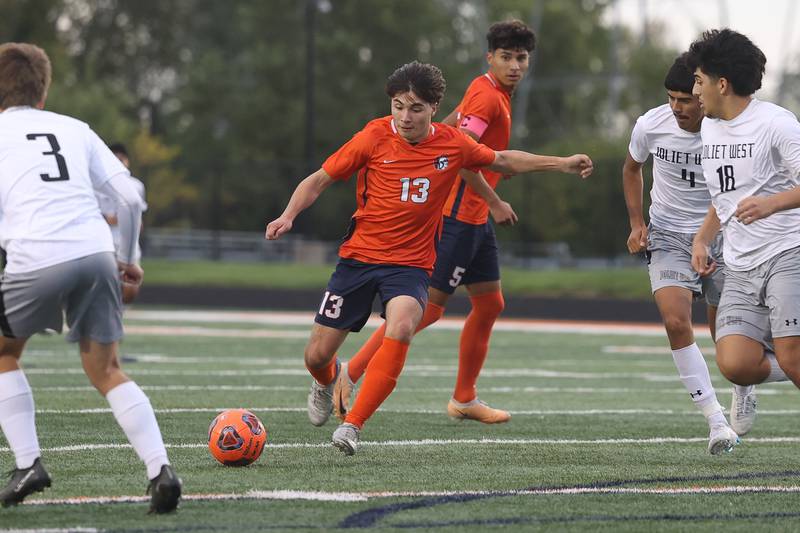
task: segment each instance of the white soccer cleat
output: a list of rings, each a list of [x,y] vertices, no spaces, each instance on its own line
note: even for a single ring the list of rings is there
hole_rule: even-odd
[[[732,429],[739,435],[746,435],[752,428],[756,419],[757,400],[754,386],[742,386],[734,385],[733,387],[731,408],[730,413],[730,421]]]
[[[337,361],[336,376],[332,382],[328,386],[323,386],[314,379],[312,383],[307,402],[307,410],[309,419],[314,426],[322,426],[327,422],[333,409],[333,390],[340,371],[341,366]]]
[[[734,430],[726,424],[720,424],[711,427],[708,448],[708,452],[713,455],[731,452],[736,445],[740,443],[740,439]]]
[[[346,455],[350,456],[355,454],[358,446],[360,431],[358,427],[349,423],[343,423],[335,430],[332,436],[332,444]]]

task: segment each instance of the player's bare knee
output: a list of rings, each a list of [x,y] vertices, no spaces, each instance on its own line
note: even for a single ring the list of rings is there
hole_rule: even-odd
[[[322,349],[322,347],[318,344],[314,343],[307,346],[304,353],[305,364],[307,368],[316,369],[323,368],[329,364],[333,355]]]
[[[398,320],[394,320],[391,326],[387,326],[385,336],[399,341],[405,343],[410,343],[415,333],[417,321],[410,317],[408,318],[403,318]]]
[[[758,375],[758,365],[754,358],[746,355],[729,350],[718,350],[716,360],[718,368],[724,377],[733,383],[739,385],[750,385],[760,383],[764,377]]]
[[[663,316],[664,326],[670,339],[677,338],[692,338],[693,334],[693,329],[688,316],[683,316],[676,314]]]

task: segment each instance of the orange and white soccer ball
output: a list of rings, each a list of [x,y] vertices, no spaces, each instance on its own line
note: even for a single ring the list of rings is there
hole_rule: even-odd
[[[208,443],[209,450],[213,457],[225,466],[246,466],[257,460],[261,454],[266,443],[267,431],[259,419],[251,412],[245,409],[229,409],[216,416],[209,426]]]

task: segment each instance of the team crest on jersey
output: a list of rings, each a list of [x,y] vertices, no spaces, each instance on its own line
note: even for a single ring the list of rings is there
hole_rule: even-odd
[[[438,170],[443,170],[447,168],[449,163],[449,160],[447,156],[443,155],[438,157],[434,160],[434,167]]]

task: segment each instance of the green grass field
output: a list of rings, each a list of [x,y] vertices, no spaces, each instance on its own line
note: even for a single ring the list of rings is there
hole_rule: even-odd
[[[147,516],[144,468],[126,442],[102,398],[88,387],[74,347],[57,336],[33,338],[23,360],[34,390],[43,459],[54,480],[53,487],[18,508],[0,509],[0,530],[227,531],[309,531],[372,528],[413,531],[482,531],[504,528],[514,531],[797,531],[800,509],[797,414],[798,391],[784,383],[761,388],[757,426],[730,455],[710,456],[706,451],[707,427],[678,380],[663,334],[541,332],[504,327],[496,332],[479,387],[483,400],[512,411],[512,422],[497,427],[450,420],[444,413],[456,372],[457,325],[424,331],[415,340],[396,391],[365,427],[358,455],[347,458],[329,444],[335,421],[317,429],[309,424],[304,409],[310,379],[302,364],[306,316],[291,325],[259,323],[257,315],[215,313],[197,314],[154,314],[137,308],[127,314],[124,368],[150,395],[186,496],[176,515]],[[268,445],[258,463],[244,469],[217,465],[205,447],[208,424],[220,409],[249,407],[262,419],[269,432]],[[729,388],[708,358],[722,403],[729,403]],[[366,331],[351,336],[340,353],[347,358],[366,337]],[[0,438],[1,466],[12,468],[12,456]],[[703,340],[706,355],[712,354],[707,337]],[[121,501],[100,503],[107,496]]]
[[[146,286],[164,285],[230,287],[280,288],[319,290],[326,285],[335,265],[311,265],[292,263],[248,263],[201,261],[182,261],[145,259],[142,266],[145,270]],[[649,280],[646,269],[642,268],[626,268],[603,270],[531,270],[502,267],[502,284],[506,295],[525,295],[586,298],[601,297],[648,300],[652,299]]]

